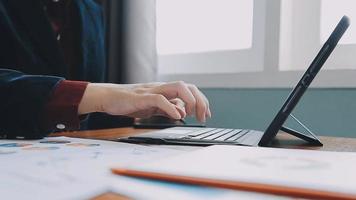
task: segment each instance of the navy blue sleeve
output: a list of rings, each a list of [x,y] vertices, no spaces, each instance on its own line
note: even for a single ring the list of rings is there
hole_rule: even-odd
[[[41,127],[41,114],[48,99],[56,86],[63,78],[51,76],[33,75],[26,75],[18,71],[0,68],[0,136],[7,138],[15,138],[22,137],[28,139],[42,138],[49,133]]]

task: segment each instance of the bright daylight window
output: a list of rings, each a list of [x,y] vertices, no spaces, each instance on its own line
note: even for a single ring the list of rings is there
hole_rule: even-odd
[[[356,58],[356,0],[350,0],[289,0],[271,1],[249,0],[156,0],[158,69],[159,79],[165,81],[175,79],[187,80],[200,86],[213,87],[289,87],[294,85],[308,66],[343,15],[348,15],[351,19],[351,26],[324,66],[320,75],[313,85],[319,87],[356,87],[356,80]]]
[[[356,18],[356,1],[352,0],[322,0],[318,1],[302,0],[283,0],[281,7],[281,19],[280,64],[281,71],[302,70],[306,69],[317,52],[329,36],[336,25],[343,15],[349,16],[351,20],[351,25],[326,63],[322,70],[327,71],[333,70],[333,72],[344,70],[356,70],[356,61],[355,57],[356,51],[356,29],[354,25]]]
[[[262,56],[262,43],[258,44],[254,43],[254,38],[259,36],[253,34],[254,14],[254,0],[156,0],[157,24],[157,50],[159,57],[159,74],[179,74],[226,73],[246,71],[256,71],[261,70]]]
[[[157,49],[159,55],[192,53],[225,50],[231,50],[251,48],[252,40],[253,0],[247,0],[237,1],[235,0],[157,0]]]

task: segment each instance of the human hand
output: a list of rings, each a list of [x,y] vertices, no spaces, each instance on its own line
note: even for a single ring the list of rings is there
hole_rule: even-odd
[[[149,117],[153,115],[165,115],[174,119],[181,119],[188,115],[195,115],[198,120],[205,123],[207,117],[211,117],[211,113],[208,100],[205,96],[195,85],[189,84],[179,81],[180,82],[160,83],[136,84],[114,84],[90,83],[87,88],[79,105],[78,114],[84,114],[92,112],[103,112],[114,115],[123,115],[142,118]]]

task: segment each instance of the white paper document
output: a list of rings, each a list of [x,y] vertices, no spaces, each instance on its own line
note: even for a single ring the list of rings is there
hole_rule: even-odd
[[[255,193],[240,192],[236,191],[193,186],[130,178],[115,175],[109,170],[113,167],[131,165],[139,165],[154,161],[187,153],[187,151],[193,151],[197,148],[183,148],[171,146],[165,148],[165,146],[148,146],[98,140],[80,139],[64,137],[52,137],[41,140],[24,141],[22,140],[0,140],[0,199],[49,199],[53,200],[72,199],[87,199],[109,191],[127,196],[134,199],[208,199],[243,199],[285,199],[285,197],[280,197]]]
[[[228,146],[217,145],[209,147],[189,153],[147,164],[131,166],[127,169],[164,174],[220,180],[266,184],[278,186],[285,186],[294,188],[309,189],[356,195],[356,153],[340,152],[327,152],[307,150],[297,150],[254,147]]]
[[[46,138],[42,140],[27,141],[15,140],[0,140],[0,189],[1,199],[86,199],[97,195],[111,189],[112,185],[112,181],[118,178],[110,172],[110,168],[119,165],[126,165],[132,163],[143,163],[161,158],[176,155],[183,152],[177,150],[114,142],[95,140],[79,139],[63,137],[57,137],[55,138]]]

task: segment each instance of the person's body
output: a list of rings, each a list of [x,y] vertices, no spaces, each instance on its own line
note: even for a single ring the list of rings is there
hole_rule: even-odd
[[[18,136],[22,136],[26,138],[35,138],[42,137],[53,131],[64,130],[78,130],[81,116],[86,121],[90,121],[92,117],[84,115],[99,112],[117,116],[140,117],[147,117],[157,114],[163,114],[175,119],[180,119],[188,115],[195,114],[198,120],[202,121],[211,116],[208,100],[195,86],[180,81],[171,83],[128,84],[104,84],[106,75],[104,32],[101,6],[92,0],[59,0],[54,1],[44,0],[0,0],[0,136],[11,138]]]

